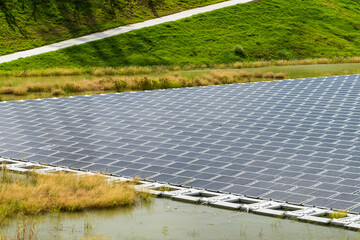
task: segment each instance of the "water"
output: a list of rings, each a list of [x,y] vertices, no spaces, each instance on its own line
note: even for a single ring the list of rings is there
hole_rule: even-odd
[[[281,219],[270,217],[209,207],[204,205],[197,205],[174,201],[167,199],[154,199],[152,203],[134,207],[110,210],[98,210],[76,213],[46,214],[30,221],[36,222],[36,229],[39,239],[85,239],[86,237],[103,235],[112,239],[197,239],[217,240],[224,239],[255,239],[273,240],[290,239],[295,240],[310,239],[323,240],[360,239],[359,233],[338,228],[310,224],[287,219]],[[8,236],[14,236],[16,232],[17,219],[13,219],[7,225],[0,228],[0,230]]]
[[[272,66],[257,68],[230,69],[212,69],[211,71],[238,71],[257,72],[263,73],[270,72],[278,73],[282,72],[287,74],[287,78],[294,79],[299,78],[303,78],[323,76],[334,76],[338,75],[359,74],[360,72],[360,63],[346,63],[342,64],[327,64],[305,65],[278,66]],[[199,70],[185,71],[181,73],[183,76],[190,77],[198,76],[204,73],[209,73],[210,71],[209,69],[205,69],[203,70]]]

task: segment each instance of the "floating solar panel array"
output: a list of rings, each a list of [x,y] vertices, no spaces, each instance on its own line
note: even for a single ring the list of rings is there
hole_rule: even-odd
[[[213,192],[205,190],[198,190],[194,188],[179,187],[167,184],[157,183],[145,181],[138,181],[134,189],[144,192],[148,192],[157,196],[193,203],[207,204],[214,207],[223,208],[231,210],[241,210],[254,213],[278,217],[285,217],[311,223],[332,225],[356,231],[360,231],[360,215],[351,213],[312,207],[308,207],[276,201],[263,200],[256,198],[250,198],[245,196]],[[40,164],[4,158],[0,158],[0,170],[5,166],[8,171],[23,173],[33,171],[39,174],[52,174],[58,172],[63,172],[81,175],[96,174],[88,171],[75,170],[64,167],[55,167],[44,164]],[[119,177],[103,174],[109,181],[122,182],[127,182],[133,180],[129,178]]]
[[[6,102],[0,103],[0,156],[93,171],[105,172],[120,176],[137,177],[154,181],[222,192],[282,201],[291,203],[337,209],[350,209],[356,213],[360,212],[360,75],[264,82],[128,93],[85,96],[66,98]]]

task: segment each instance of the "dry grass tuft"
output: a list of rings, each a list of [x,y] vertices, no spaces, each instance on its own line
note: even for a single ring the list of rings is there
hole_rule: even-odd
[[[45,175],[33,173],[20,177],[11,177],[6,170],[2,170],[2,176],[0,180],[0,223],[8,217],[17,214],[35,214],[56,211],[80,211],[86,209],[99,208],[110,208],[134,204],[141,196],[139,192],[138,194],[130,183],[116,182],[109,182],[106,177],[98,175],[79,175],[60,173]]]
[[[51,92],[52,88],[51,84],[43,84],[38,83],[34,84],[31,84],[27,85],[27,92]]]
[[[65,93],[60,89],[53,89],[51,93],[53,96],[57,97],[62,95]]]
[[[18,87],[14,87],[13,90],[13,95],[18,96],[25,96],[27,95],[27,91],[28,91],[27,87],[23,86],[16,86]]]
[[[157,70],[150,67],[146,67],[128,66],[130,67],[115,68],[111,67],[97,68],[91,69],[89,73],[92,75],[98,76],[109,75],[132,75],[147,74]],[[160,68],[162,67],[157,67]]]
[[[243,78],[247,78],[251,77],[252,74],[248,72],[244,71],[240,71],[239,73],[238,71],[238,76],[242,77]]]
[[[13,94],[14,92],[14,88],[12,87],[2,87],[0,90],[0,94]]]
[[[18,71],[6,73],[7,72],[3,73],[5,75],[9,75],[19,77],[30,77],[49,76],[67,76],[84,74],[85,73],[84,70],[78,69],[79,68],[70,69],[54,68],[52,69],[30,70]]]
[[[284,73],[277,73],[274,75],[275,79],[284,79],[288,76]]]
[[[253,75],[254,78],[263,78],[263,73],[259,72],[254,72]]]
[[[263,77],[266,78],[275,78],[275,74],[272,72],[268,72],[264,74]]]

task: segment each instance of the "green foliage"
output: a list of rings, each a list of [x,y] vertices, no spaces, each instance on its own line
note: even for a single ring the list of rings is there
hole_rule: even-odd
[[[127,24],[137,22],[204,5],[219,2],[224,0],[135,0],[39,0],[0,0],[0,55],[8,54],[13,52],[37,47],[59,41]]]
[[[243,47],[238,45],[236,46],[235,46],[233,50],[235,55],[241,57],[245,57],[246,53],[245,55],[245,51]]]
[[[329,213],[328,212],[328,217],[332,219],[336,219],[343,218],[347,217],[348,213],[347,210],[339,210],[337,211],[333,211]]]
[[[11,183],[12,181],[12,179],[10,175],[9,177],[8,171],[6,167],[6,162],[2,162],[1,171],[0,175],[1,173],[0,183]]]
[[[65,84],[62,88],[62,89],[64,92],[65,93],[70,94],[68,93],[73,93],[80,92],[81,90],[80,86],[76,85],[73,83],[69,83]]]
[[[126,88],[128,84],[126,84],[128,83],[122,80],[117,80],[115,81],[114,82],[114,87],[117,93],[118,92],[123,92]]]
[[[330,58],[341,56],[347,57],[360,55],[360,2],[351,0],[329,0],[325,1],[311,0],[263,0],[234,6],[176,21],[134,31],[102,40],[72,47],[58,51],[18,60],[10,63],[0,65],[0,70],[53,68],[58,67],[70,68],[134,66],[163,65],[191,65],[195,66],[233,63],[239,61],[277,60],[281,59]],[[245,52],[239,48],[233,49],[236,44],[244,48]],[[241,53],[246,53],[245,57]]]

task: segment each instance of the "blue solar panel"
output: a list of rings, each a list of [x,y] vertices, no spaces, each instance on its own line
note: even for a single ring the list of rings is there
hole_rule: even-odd
[[[138,176],[151,180],[252,196],[339,209],[358,206],[360,199],[360,140],[360,103],[359,99],[360,75],[329,77],[202,87],[143,92],[84,96],[66,98],[4,102],[0,103],[0,156],[27,160],[133,177]]]

